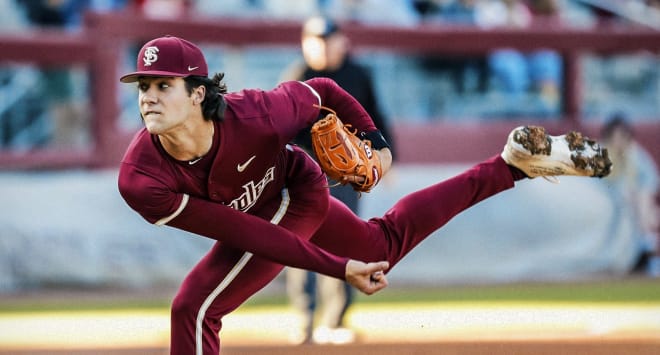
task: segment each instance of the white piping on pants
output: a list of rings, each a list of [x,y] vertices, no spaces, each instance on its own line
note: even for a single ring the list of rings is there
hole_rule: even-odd
[[[254,254],[249,252],[245,252],[238,262],[216,288],[204,301],[198,313],[196,321],[196,355],[203,355],[203,335],[202,330],[206,311],[217,297],[236,277],[245,266]],[[282,201],[277,211],[270,221],[273,224],[279,224],[286,213],[290,200],[288,189],[284,188],[281,193]]]

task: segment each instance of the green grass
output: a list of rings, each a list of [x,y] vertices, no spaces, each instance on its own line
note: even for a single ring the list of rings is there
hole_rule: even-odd
[[[660,279],[641,279],[631,278],[627,279],[573,283],[541,283],[505,284],[474,286],[449,286],[434,288],[390,288],[371,296],[357,294],[356,302],[362,304],[443,302],[462,303],[476,302],[483,303],[500,303],[542,302],[547,304],[558,303],[628,303],[660,305]],[[157,292],[140,296],[94,297],[68,297],[64,296],[52,297],[0,297],[0,313],[61,311],[118,310],[169,310],[172,294],[167,292]],[[284,294],[257,294],[240,308],[242,309],[260,307],[285,306],[289,302]]]
[[[564,303],[568,302],[577,303],[644,303],[660,305],[660,279],[637,279],[624,279],[601,281],[560,283],[540,283],[504,284],[473,286],[449,286],[434,288],[392,288],[384,290],[374,295],[368,296],[358,293],[355,301],[364,304],[397,303],[448,302],[461,303],[475,302],[486,303],[490,302],[503,303],[539,302],[548,303]],[[267,297],[257,295],[242,307],[254,307],[286,304],[287,300],[285,296]]]
[[[359,298],[360,302],[428,302],[432,301],[447,302],[543,302],[547,303],[558,302],[581,302],[598,303],[621,302],[651,303],[660,304],[660,280],[626,280],[602,282],[575,283],[533,284],[522,284],[479,286],[451,287],[432,289],[394,290],[386,294],[377,294],[372,296]]]
[[[83,311],[144,310],[165,310],[169,309],[171,300],[158,297],[140,300],[119,298],[110,300],[105,298],[99,299],[65,299],[45,297],[38,299],[31,298],[23,300],[18,299],[4,300],[0,298],[0,315],[4,313],[41,312],[64,311]]]

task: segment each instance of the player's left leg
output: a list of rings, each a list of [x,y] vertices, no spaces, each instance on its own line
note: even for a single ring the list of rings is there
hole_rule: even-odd
[[[269,283],[279,274],[283,266],[238,249],[229,246],[225,243],[217,242],[187,276],[173,301],[171,313],[171,355],[197,355],[218,354],[220,347],[220,339],[218,334],[222,326],[223,317],[233,311],[250,297]],[[276,216],[283,216],[276,224],[293,232],[303,238],[310,238],[320,223],[326,211],[322,202],[329,197],[326,190],[304,196],[298,196],[295,191],[290,194],[291,199],[280,203],[285,211],[272,214]],[[310,206],[317,206],[316,210]]]
[[[270,282],[282,270],[282,266],[257,257],[249,253],[229,247],[219,241],[194,268],[187,276],[178,291],[171,306],[171,355],[197,355],[218,354],[220,349],[219,332],[222,326],[222,318],[231,312],[251,296]]]
[[[229,246],[225,243],[218,242],[187,276],[173,302],[171,318],[171,355],[197,355],[218,354],[220,343],[219,332],[222,325],[222,318],[235,309],[251,296],[270,282],[282,270],[283,266]],[[291,187],[282,191],[281,199],[274,199],[265,203],[253,213],[296,234],[301,238],[309,239],[318,228],[327,213],[329,194],[318,166],[304,153],[299,151],[293,151],[289,159],[290,165]],[[223,228],[220,220],[218,228]]]

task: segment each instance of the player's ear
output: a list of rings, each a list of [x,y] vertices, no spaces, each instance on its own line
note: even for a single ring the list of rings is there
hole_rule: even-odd
[[[206,89],[205,85],[200,85],[194,89],[191,96],[192,96],[193,103],[196,105],[202,103],[205,97]]]

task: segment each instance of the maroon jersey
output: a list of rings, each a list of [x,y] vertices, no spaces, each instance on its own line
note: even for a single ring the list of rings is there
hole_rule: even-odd
[[[119,174],[119,191],[129,206],[151,223],[171,226],[224,242],[230,245],[281,264],[309,269],[343,279],[346,259],[330,254],[284,229],[272,226],[269,220],[282,202],[282,191],[290,182],[288,178],[293,154],[298,148],[287,145],[300,130],[310,126],[320,115],[319,104],[334,109],[343,120],[362,131],[368,132],[376,129],[365,110],[349,95],[329,79],[317,78],[304,82],[287,82],[270,91],[248,90],[224,95],[227,105],[224,121],[216,122],[212,148],[201,160],[190,162],[176,161],[164,151],[157,137],[142,129],[136,135],[123,158]],[[317,166],[312,164],[316,178],[308,183],[326,183]]]

